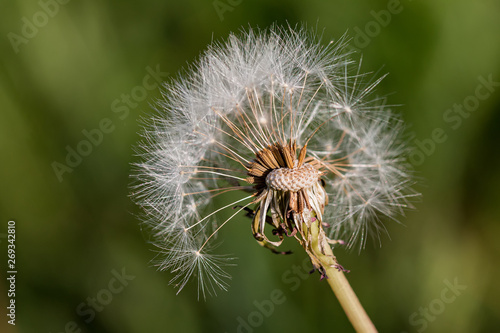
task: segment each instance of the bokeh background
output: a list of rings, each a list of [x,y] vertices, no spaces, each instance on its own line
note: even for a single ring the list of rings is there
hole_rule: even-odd
[[[390,237],[383,237],[382,247],[370,245],[360,254],[339,249],[335,251],[342,264],[351,270],[349,280],[380,332],[494,332],[500,324],[500,240],[500,129],[500,2],[491,0],[473,1],[366,1],[230,0],[204,1],[46,0],[38,1],[2,1],[0,28],[0,145],[1,149],[0,178],[0,332],[352,332],[350,325],[326,283],[304,273],[308,266],[305,254],[299,250],[291,256],[275,256],[257,245],[250,232],[250,221],[244,218],[224,229],[222,251],[238,257],[237,266],[229,269],[233,279],[229,291],[198,302],[195,283],[190,284],[178,295],[168,282],[172,275],[155,271],[150,262],[155,253],[136,217],[139,212],[129,199],[130,165],[136,160],[132,147],[139,139],[139,120],[150,112],[150,103],[160,96],[155,80],[144,78],[159,70],[159,80],[171,77],[193,60],[213,40],[219,40],[242,27],[266,27],[272,24],[303,23],[322,32],[326,42],[348,32],[353,47],[363,54],[363,70],[389,74],[376,91],[396,107],[410,126],[413,162],[419,177],[422,199],[401,223],[387,222]],[[7,303],[7,223],[10,219],[16,222],[17,237],[16,326],[8,325],[5,314]],[[89,153],[80,160],[73,156],[73,167],[55,173],[54,162],[64,164],[69,150],[79,148]],[[107,130],[96,144],[85,146],[85,133],[101,127]],[[277,293],[282,294],[271,309],[268,301]],[[125,273],[122,283],[114,277]]]

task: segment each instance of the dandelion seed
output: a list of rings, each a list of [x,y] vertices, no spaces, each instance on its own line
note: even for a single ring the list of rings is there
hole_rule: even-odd
[[[158,113],[145,130],[143,143],[138,146],[142,161],[138,163],[134,188],[136,202],[143,207],[160,251],[159,268],[173,271],[172,283],[181,290],[192,276],[197,278],[200,295],[213,294],[218,289],[226,289],[229,276],[223,268],[231,263],[231,258],[210,253],[218,230],[246,214],[252,217],[251,230],[258,243],[276,253],[284,253],[277,249],[287,237],[294,238],[301,244],[322,277],[327,277],[322,257],[329,256],[333,261],[332,267],[341,268],[330,250],[331,244],[364,247],[369,236],[377,240],[386,230],[382,222],[382,216],[395,220],[410,205],[409,200],[414,195],[410,172],[402,166],[406,149],[398,136],[403,128],[401,121],[371,93],[381,79],[371,82],[359,70],[360,64],[349,59],[345,38],[324,45],[303,29],[273,27],[266,31],[249,30],[240,36],[231,35],[226,42],[212,44],[185,77],[165,86],[164,100],[158,104]],[[214,207],[213,197],[238,191],[252,193],[219,207]],[[218,213],[236,208],[229,218],[220,220]],[[272,229],[273,236],[268,236],[266,225]]]

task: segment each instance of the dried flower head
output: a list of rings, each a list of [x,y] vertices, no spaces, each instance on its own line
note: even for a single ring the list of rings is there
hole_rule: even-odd
[[[315,268],[322,272],[316,253],[344,238],[350,248],[356,244],[364,248],[368,236],[378,237],[385,229],[379,217],[384,216],[394,219],[408,206],[408,198],[413,195],[410,175],[402,164],[405,148],[399,138],[402,124],[372,91],[381,79],[369,83],[359,71],[360,65],[349,59],[344,39],[324,45],[303,29],[273,27],[266,31],[249,31],[239,36],[231,35],[226,42],[212,44],[194,66],[177,81],[165,85],[164,99],[158,104],[158,114],[148,122],[140,148],[143,161],[137,164],[134,198],[144,209],[162,256],[159,266],[175,273],[172,282],[182,289],[191,276],[196,276],[201,294],[216,292],[217,287],[226,289],[229,276],[223,269],[229,258],[208,252],[218,231],[236,216],[250,215],[253,235],[259,243],[277,253],[284,253],[277,249],[286,237],[295,237],[309,255]],[[221,207],[214,207],[214,197],[232,191],[248,193]],[[236,208],[228,219],[219,220],[217,213]],[[272,236],[266,236],[266,224],[272,228]]]

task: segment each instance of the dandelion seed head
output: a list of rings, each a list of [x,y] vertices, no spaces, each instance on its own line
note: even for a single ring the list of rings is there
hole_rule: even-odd
[[[174,276],[170,282],[181,290],[191,278],[197,280],[200,297],[227,289],[229,276],[224,269],[231,264],[231,257],[213,254],[217,234],[221,228],[246,214],[252,216],[252,232],[258,243],[275,251],[286,235],[293,236],[306,248],[311,246],[306,225],[319,222],[322,238],[344,239],[347,246],[363,248],[370,237],[380,242],[380,235],[386,233],[383,218],[396,220],[417,193],[412,190],[411,172],[404,167],[405,144],[400,138],[403,124],[373,91],[382,78],[374,79],[360,72],[361,61],[355,62],[346,48],[346,38],[322,43],[319,36],[302,28],[282,28],[275,26],[266,30],[249,30],[230,35],[228,40],[211,44],[195,64],[186,70],[179,78],[164,85],[162,100],[157,103],[155,116],[146,121],[143,138],[137,149],[141,161],[135,165],[134,199],[143,208],[147,225],[152,229],[153,243],[159,248],[158,269],[171,271]],[[272,224],[276,230],[274,239],[268,239],[264,230],[266,224]],[[231,193],[232,202],[223,204],[214,198]],[[331,226],[323,230],[323,220]],[[224,219],[220,217],[223,212],[231,216]]]

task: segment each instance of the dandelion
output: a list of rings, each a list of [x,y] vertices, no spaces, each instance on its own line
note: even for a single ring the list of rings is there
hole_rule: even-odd
[[[351,247],[364,248],[368,237],[378,239],[386,230],[382,222],[383,216],[395,220],[409,205],[409,199],[416,195],[411,189],[412,182],[410,172],[404,166],[405,147],[400,138],[402,123],[373,91],[382,78],[372,81],[360,72],[361,63],[350,59],[345,38],[323,45],[316,36],[302,29],[272,27],[265,31],[248,30],[239,36],[231,34],[226,42],[212,44],[188,72],[176,81],[166,85],[162,101],[158,103],[157,114],[147,123],[139,149],[142,160],[137,166],[133,197],[143,209],[161,255],[159,267],[174,272],[172,282],[181,290],[192,277],[197,278],[200,295],[213,294],[219,289],[226,289],[229,276],[224,270],[232,258],[211,253],[219,229],[234,221],[250,215],[252,233],[259,244],[275,253],[287,253],[278,249],[285,238],[293,238],[300,243],[323,278],[331,279],[342,267],[333,255],[331,246],[339,243]],[[244,193],[234,196],[234,202],[216,207],[213,199],[220,195],[233,192]],[[218,216],[225,211],[230,211],[229,217],[222,219]]]

